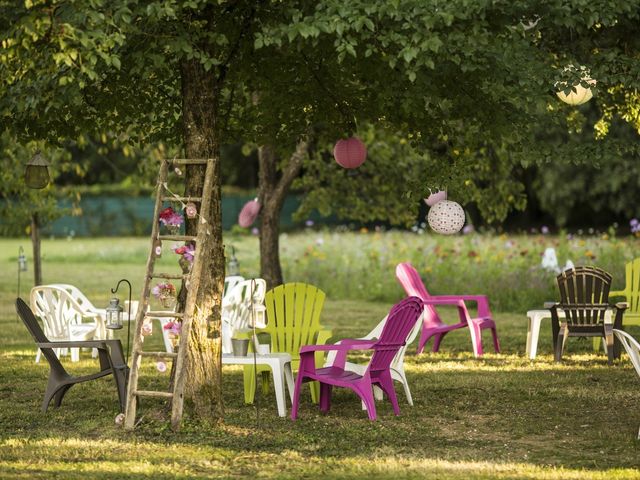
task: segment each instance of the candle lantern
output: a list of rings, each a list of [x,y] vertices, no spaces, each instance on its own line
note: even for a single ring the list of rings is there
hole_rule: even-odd
[[[19,247],[18,264],[18,268],[20,272],[26,272],[27,270],[27,262],[25,254],[22,246]]]
[[[123,325],[122,315],[124,310],[120,304],[118,298],[114,297],[110,300],[109,306],[107,306],[105,310],[106,314],[106,328],[114,330],[117,329],[121,329]]]
[[[30,188],[37,189],[43,189],[49,184],[50,180],[48,168],[49,164],[41,155],[40,151],[37,151],[36,153],[26,165],[24,177],[26,185]]]
[[[352,137],[348,139],[341,139],[335,144],[333,152],[336,162],[345,169],[353,169],[358,167],[363,164],[367,156],[367,149],[364,143],[357,137]]]
[[[231,252],[232,250],[231,257],[228,263],[227,270],[226,274],[229,276],[234,276],[239,275],[240,272],[239,263],[235,255],[235,249],[232,245],[231,248]]]

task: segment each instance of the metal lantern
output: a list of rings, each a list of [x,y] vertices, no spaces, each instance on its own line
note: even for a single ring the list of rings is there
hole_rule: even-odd
[[[110,300],[109,306],[105,308],[106,316],[106,328],[115,330],[116,329],[121,329],[123,326],[123,321],[122,316],[124,309],[120,304],[118,298],[114,297]]]
[[[18,268],[19,272],[26,272],[27,270],[27,262],[25,254],[22,246],[19,247],[18,264]]]
[[[36,153],[26,165],[24,177],[27,186],[34,189],[40,189],[44,188],[49,184],[50,180],[48,168],[49,164],[41,155],[40,151],[37,151]]]
[[[435,232],[448,235],[458,233],[464,225],[465,219],[465,213],[463,209],[458,203],[447,200],[442,200],[434,205],[429,211],[427,218],[429,225]]]
[[[367,156],[367,149],[364,143],[356,137],[352,137],[348,139],[341,139],[335,144],[333,154],[337,163],[344,168],[353,169],[358,167],[363,164]]]
[[[252,225],[256,220],[260,210],[261,206],[257,198],[255,198],[244,205],[239,214],[238,219],[238,223],[241,227],[246,228]]]
[[[228,263],[226,275],[231,276],[239,275],[240,272],[239,263],[235,255],[235,249],[232,245],[231,248],[232,252],[231,257]]]

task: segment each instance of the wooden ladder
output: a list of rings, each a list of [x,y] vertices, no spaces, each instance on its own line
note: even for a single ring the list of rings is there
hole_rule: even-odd
[[[213,184],[213,161],[206,159],[164,159],[161,164],[158,179],[151,239],[151,248],[148,258],[145,279],[136,319],[132,357],[132,363],[129,375],[124,424],[125,429],[133,429],[135,425],[138,398],[143,397],[163,398],[171,401],[171,425],[174,430],[179,429],[183,411],[186,365],[189,336],[196,303],[197,286],[203,266],[201,247],[210,227],[204,219],[209,218],[210,201]],[[160,235],[159,216],[164,201],[194,202],[199,204],[197,236],[179,235]],[[164,241],[196,241],[194,259],[190,274],[155,273],[156,247]],[[143,325],[146,318],[172,318],[181,319],[180,337],[177,352],[143,351]],[[185,307],[182,313],[171,311],[148,311],[152,278],[195,280],[188,283]],[[176,168],[182,165],[206,165],[203,191],[200,197],[181,197],[169,194],[167,187],[167,179],[170,165]],[[158,359],[168,359],[175,362],[174,374],[171,391],[138,390],[138,385],[141,362],[143,356]]]

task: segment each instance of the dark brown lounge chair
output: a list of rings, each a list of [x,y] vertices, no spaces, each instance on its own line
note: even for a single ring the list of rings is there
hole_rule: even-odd
[[[42,411],[46,411],[50,403],[54,399],[54,406],[59,407],[67,391],[75,384],[96,379],[113,374],[118,392],[120,411],[124,413],[126,390],[129,370],[124,359],[120,340],[59,341],[52,342],[47,339],[30,307],[19,297],[16,301],[16,310],[27,328],[50,365],[50,372],[47,386],[42,404]],[[99,372],[83,376],[72,376],[65,369],[54,352],[53,348],[97,348],[101,368]]]

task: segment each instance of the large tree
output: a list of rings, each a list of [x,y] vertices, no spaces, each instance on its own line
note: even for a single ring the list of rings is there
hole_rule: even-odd
[[[10,0],[0,0],[0,23],[3,49],[0,53],[0,119],[23,137],[46,138],[55,142],[108,131],[118,132],[122,140],[138,144],[158,139],[182,145],[185,157],[213,159],[216,176],[208,221],[212,230],[201,250],[206,262],[198,294],[199,306],[189,350],[190,395],[200,416],[219,418],[222,412],[220,389],[220,306],[224,268],[220,207],[219,145],[242,137],[262,146],[265,162],[263,198],[267,212],[271,194],[288,185],[307,146],[322,138],[351,134],[367,120],[409,135],[416,147],[432,150],[444,160],[427,183],[462,190],[469,170],[486,158],[475,156],[475,150],[487,144],[506,145],[511,152],[506,162],[520,162],[533,124],[545,113],[556,72],[569,62],[590,64],[594,77],[617,92],[606,94],[614,110],[620,102],[613,101],[638,83],[636,51],[615,42],[632,32],[638,9],[620,1],[511,1],[459,0],[423,2],[402,0],[384,2],[324,0],[316,2],[180,0],[149,1],[131,0],[28,0],[20,4]],[[193,194],[202,187],[202,168],[186,169],[185,194]],[[597,51],[608,53],[591,63],[592,43],[604,38]],[[568,43],[573,34],[584,41]],[[278,244],[264,237],[272,250]],[[276,212],[279,201],[270,202]]]

